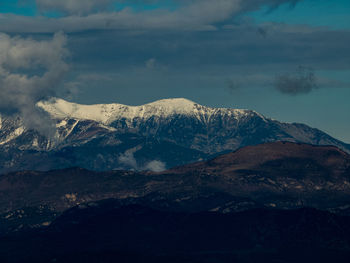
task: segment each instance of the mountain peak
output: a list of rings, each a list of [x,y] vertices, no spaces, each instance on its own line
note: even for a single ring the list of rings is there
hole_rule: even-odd
[[[20,119],[5,118],[1,120],[0,139],[0,172],[18,169],[42,169],[71,166],[82,166],[86,168],[101,170],[112,169],[159,169],[158,167],[172,167],[206,158],[215,154],[235,150],[243,146],[260,144],[265,142],[280,141],[302,142],[311,144],[328,145],[334,145],[350,153],[349,146],[316,129],[304,125],[283,123],[266,118],[254,111],[225,108],[215,108],[203,106],[189,100],[181,98],[174,98],[161,100],[138,106],[131,106],[120,104],[81,105],[60,99],[54,99],[39,102],[37,106],[50,114],[57,127],[54,141],[28,129],[24,129]],[[32,150],[41,151],[33,157]],[[52,151],[59,154],[46,154]],[[27,162],[32,159],[36,162]]]
[[[180,112],[187,111],[193,111],[195,105],[200,105],[198,104],[185,98],[166,98],[168,99],[163,99],[159,100],[149,103],[139,106],[140,107],[146,107],[148,106],[170,110],[177,112],[180,111]]]
[[[170,105],[191,105],[198,104],[188,99],[184,98],[167,98],[165,99],[161,99],[150,103],[144,104],[147,105],[163,105],[161,104]]]

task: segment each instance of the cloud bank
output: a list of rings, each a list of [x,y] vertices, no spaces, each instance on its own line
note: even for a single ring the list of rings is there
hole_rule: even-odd
[[[50,11],[63,13],[63,16],[53,18],[45,16],[45,12],[42,16],[31,17],[9,14],[0,14],[0,31],[12,32],[51,33],[61,30],[65,32],[78,32],[90,30],[115,30],[119,29],[148,30],[215,30],[216,24],[234,20],[242,14],[251,11],[257,10],[268,5],[272,10],[283,4],[288,4],[293,5],[302,0],[214,0],[172,0],[177,7],[173,9],[166,8],[161,1],[143,0],[98,0],[35,0],[40,11]],[[159,4],[154,8],[135,11],[132,7],[136,4],[150,4],[148,3]],[[119,10],[110,7],[115,3],[120,3],[124,7]],[[23,24],[28,25],[23,28]]]
[[[36,0],[36,4],[40,11],[44,12],[51,11],[56,11],[61,12],[65,14],[72,14],[83,15],[88,14],[92,12],[97,12],[105,9],[109,6],[112,1],[110,0]]]
[[[28,38],[12,37],[6,34],[0,33],[0,112],[7,115],[18,114],[22,117],[25,126],[30,129],[35,129],[44,135],[52,137],[55,131],[53,124],[47,115],[39,110],[35,105],[39,101],[58,94],[58,87],[69,67],[64,60],[68,53],[66,47],[67,37],[62,33],[56,33],[51,40],[45,40],[39,41]]]

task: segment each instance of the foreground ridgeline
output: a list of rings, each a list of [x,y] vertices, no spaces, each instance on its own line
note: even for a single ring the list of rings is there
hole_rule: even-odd
[[[230,152],[245,146],[277,141],[299,142],[317,145],[333,145],[345,151],[350,152],[350,146],[320,131],[301,124],[288,124],[267,118],[252,110],[246,110],[223,108],[212,108],[200,105],[189,100],[180,98],[162,100],[139,106],[130,106],[118,104],[81,105],[58,99],[54,99],[37,103],[37,107],[48,114],[50,118],[43,118],[44,125],[48,126],[52,125],[52,134],[45,136],[33,130],[25,128],[20,118],[0,116],[0,173],[22,170],[49,170],[75,166],[97,171],[119,169],[147,170],[158,171],[200,160],[207,160],[220,154]]]
[[[276,142],[241,148],[234,152],[218,156],[213,159],[177,167],[163,172],[147,172],[119,171],[100,172],[77,168],[40,172],[26,171],[0,175],[0,262],[7,262],[190,262],[349,262],[350,254],[350,155],[334,146],[317,146],[285,142]]]
[[[106,200],[76,207],[66,212],[49,226],[45,228],[19,233],[0,239],[0,258],[1,262],[21,263],[25,262],[42,263],[52,262],[67,263],[83,262],[88,263],[120,262],[127,263],[151,263],[158,262],[189,263],[198,262],[209,263],[214,262],[218,263],[235,262],[239,263],[272,262],[292,263],[327,262],[348,263],[350,258],[350,218],[308,208],[287,211],[285,210],[257,209],[241,212],[223,214],[215,212],[174,212],[163,210],[157,210],[141,205],[121,205],[117,200]]]

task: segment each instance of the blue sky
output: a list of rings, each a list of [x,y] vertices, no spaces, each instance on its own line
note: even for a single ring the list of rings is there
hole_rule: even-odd
[[[36,8],[32,5],[25,6],[21,5],[18,1],[4,0],[2,0],[0,4],[0,13],[13,13],[23,15],[34,16],[36,12]]]
[[[63,32],[67,38],[66,48],[69,55],[65,58],[70,69],[61,79],[56,96],[65,96],[69,93],[69,99],[81,103],[99,103],[116,102],[134,105],[169,97],[185,97],[209,106],[247,108],[256,110],[269,117],[288,122],[302,122],[325,131],[335,137],[350,143],[350,46],[350,0],[299,0],[293,7],[294,0],[249,0],[245,1],[231,0],[171,0],[167,1],[127,0],[120,1],[108,0],[76,0],[73,6],[69,0],[46,0],[18,1],[2,0],[0,4],[0,31],[11,37],[30,38],[36,41],[51,40],[55,32]],[[282,3],[278,8],[274,3]]]

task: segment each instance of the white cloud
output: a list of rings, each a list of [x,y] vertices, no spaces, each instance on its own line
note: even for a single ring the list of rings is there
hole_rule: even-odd
[[[112,1],[110,0],[36,0],[36,3],[40,11],[57,11],[69,14],[76,14],[80,15],[87,14],[91,12],[103,10],[109,6]]]
[[[134,11],[129,4],[136,1],[90,0],[37,0],[37,4],[41,10],[48,10],[64,12],[67,16],[56,18],[49,18],[44,16],[32,17],[4,14],[0,15],[0,30],[10,32],[55,32],[62,29],[66,32],[78,32],[88,30],[131,29],[141,30],[145,29],[188,30],[216,30],[215,24],[223,22],[234,18],[245,12],[258,9],[264,6],[269,5],[274,7],[284,3],[294,3],[300,0],[253,0],[249,1],[237,0],[194,0],[190,1],[176,0],[179,4],[177,8],[173,10],[159,8],[152,10]],[[112,8],[107,8],[111,2],[122,2],[127,5],[122,11],[116,11]],[[139,2],[150,2],[144,0]],[[24,23],[27,27],[22,27]]]
[[[139,168],[136,160],[132,151],[126,151],[125,153],[119,156],[118,161],[120,163],[128,168],[131,168],[135,170],[139,170]]]
[[[165,170],[166,170],[166,166],[165,163],[162,162],[158,160],[154,160],[146,164],[143,170],[147,170],[155,172],[161,172]]]
[[[147,162],[144,166],[140,166],[134,156],[134,153],[137,149],[133,148],[120,155],[118,159],[118,162],[128,169],[133,169],[139,171],[147,171],[160,172],[166,170],[166,165],[164,162],[157,160],[153,160],[149,162]]]
[[[52,39],[47,41],[38,41],[28,38],[12,37],[6,34],[0,33],[0,112],[7,114],[17,113],[21,116],[27,128],[33,128],[46,135],[51,136],[54,132],[52,123],[49,120],[48,116],[46,116],[37,109],[35,105],[39,100],[58,94],[57,88],[68,68],[64,60],[68,53],[66,46],[67,39],[63,33],[56,33]]]

